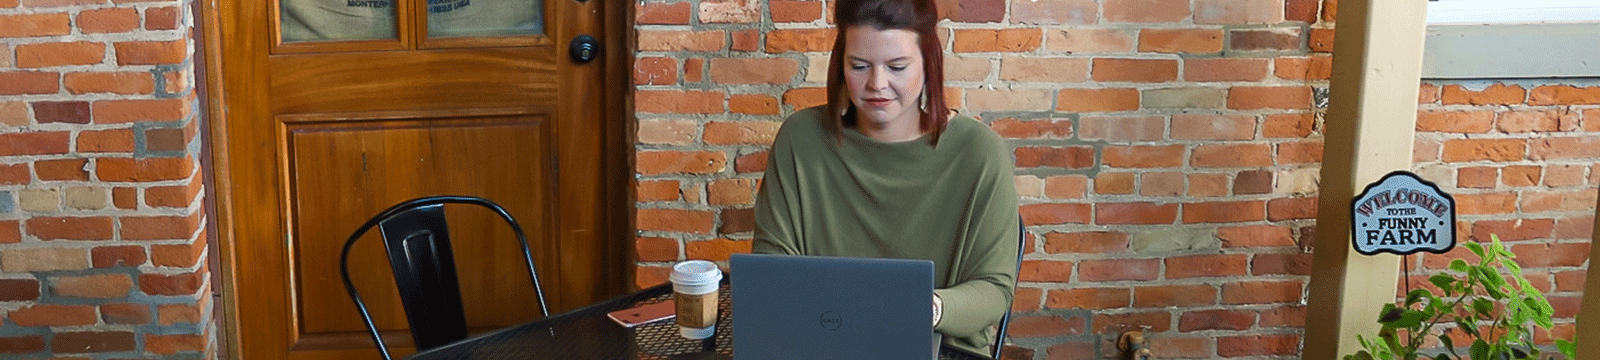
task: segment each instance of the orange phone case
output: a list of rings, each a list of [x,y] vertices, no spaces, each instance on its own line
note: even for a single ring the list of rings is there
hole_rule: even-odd
[[[632,327],[643,324],[674,318],[676,310],[674,301],[668,300],[662,302],[611,312],[607,316],[624,327]]]

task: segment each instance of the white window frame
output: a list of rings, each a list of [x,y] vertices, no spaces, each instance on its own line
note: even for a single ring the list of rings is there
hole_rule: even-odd
[[[1444,79],[1600,77],[1600,47],[1593,46],[1600,37],[1600,1],[1590,0],[1440,0],[1429,2],[1427,35],[1424,54],[1423,77]]]

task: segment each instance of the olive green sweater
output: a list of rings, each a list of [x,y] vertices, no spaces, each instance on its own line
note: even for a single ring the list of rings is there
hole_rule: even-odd
[[[820,107],[796,112],[783,123],[775,139],[755,208],[756,224],[753,251],[759,253],[922,259],[935,262],[935,292],[945,305],[941,320],[934,330],[944,334],[945,344],[985,355],[994,335],[991,325],[997,324],[1010,305],[1015,284],[1018,238],[1018,201],[1013,182],[1013,164],[1009,146],[989,128],[965,115],[952,118],[935,148],[926,137],[908,142],[883,143],[846,128],[841,141],[830,132]]]

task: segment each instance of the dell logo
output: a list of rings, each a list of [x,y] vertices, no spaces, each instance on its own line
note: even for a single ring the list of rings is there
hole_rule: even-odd
[[[824,311],[821,315],[819,319],[820,324],[824,329],[831,330],[837,330],[842,326],[843,318],[838,314],[831,311]]]

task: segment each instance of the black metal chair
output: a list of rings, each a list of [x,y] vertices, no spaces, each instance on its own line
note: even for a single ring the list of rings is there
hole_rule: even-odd
[[[390,207],[361,225],[347,240],[340,256],[340,270],[343,281],[382,357],[387,360],[392,359],[361,297],[352,282],[348,269],[348,261],[352,247],[360,237],[376,225],[380,229],[415,345],[419,352],[466,338],[467,330],[459,285],[444,212],[444,204],[468,204],[482,206],[495,212],[512,227],[521,245],[534,289],[538,297],[541,315],[548,318],[548,311],[524,231],[504,208],[486,199],[467,196],[432,196],[409,200]]]
[[[993,359],[1000,359],[1002,354],[1002,350],[1011,312],[1009,306],[1007,311],[998,324],[995,340],[992,346],[992,353],[991,355]],[[1025,250],[1027,231],[1019,215],[1019,231],[1017,257],[1017,273],[1019,273],[1023,254]]]

